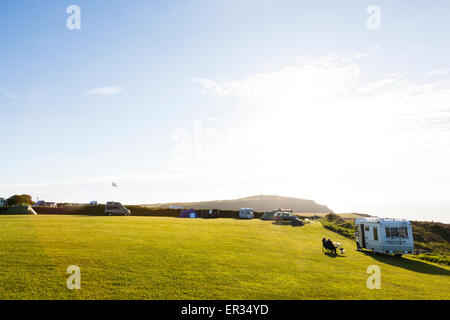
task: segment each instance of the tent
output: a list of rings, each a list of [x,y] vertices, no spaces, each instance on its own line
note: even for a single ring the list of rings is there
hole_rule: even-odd
[[[190,209],[182,211],[180,215],[179,214],[179,218],[198,218],[198,216],[197,212],[193,209]]]
[[[274,220],[274,215],[279,211],[277,210],[274,210],[270,211],[266,211],[260,219],[263,220]]]
[[[5,214],[6,215],[37,215],[37,213],[30,207],[32,206],[22,205],[15,205],[17,206],[13,206],[6,211]]]

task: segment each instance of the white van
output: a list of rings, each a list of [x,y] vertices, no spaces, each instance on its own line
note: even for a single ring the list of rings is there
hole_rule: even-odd
[[[113,215],[123,215],[127,216],[131,215],[131,211],[121,204],[122,203],[116,202],[107,202],[105,208],[105,214],[110,216]]]
[[[357,218],[355,221],[357,248],[370,250],[375,253],[384,254],[393,254],[396,256],[400,256],[404,254],[414,254],[414,244],[412,228],[409,220],[400,220],[384,218]]]
[[[239,211],[239,218],[244,219],[253,219],[254,217],[254,209],[252,208],[241,208]]]

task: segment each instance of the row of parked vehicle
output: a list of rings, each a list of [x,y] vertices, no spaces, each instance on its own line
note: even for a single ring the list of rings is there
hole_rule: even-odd
[[[203,211],[199,214],[193,209],[183,210],[180,214],[179,218],[199,218],[197,217],[206,218],[220,218],[220,211],[217,209],[212,209],[208,211]],[[110,216],[115,215],[122,215],[127,216],[131,215],[131,211],[124,206],[124,205],[119,202],[107,202],[105,208],[105,214]],[[241,208],[239,211],[239,218],[244,219],[254,219],[254,208]]]
[[[293,225],[298,226],[303,225],[303,221],[293,214],[292,209],[278,209],[271,211],[266,211],[262,217],[261,220],[274,220],[278,223],[287,222],[291,223]],[[208,211],[201,211],[201,213],[198,213],[193,209],[182,210],[179,216],[181,218],[203,218],[207,219],[212,218],[220,218],[220,211],[217,209],[212,209]],[[131,215],[131,211],[119,202],[107,202],[105,208],[105,214],[110,216],[115,215],[123,215],[127,216]],[[253,208],[240,208],[238,216],[241,219],[253,219],[255,215]]]

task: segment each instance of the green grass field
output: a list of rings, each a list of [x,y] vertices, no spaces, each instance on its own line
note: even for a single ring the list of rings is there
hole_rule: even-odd
[[[450,299],[450,268],[416,260],[364,254],[354,251],[354,242],[323,228],[318,222],[301,227],[292,227],[288,225],[274,225],[271,221],[224,219],[213,220],[141,217],[41,216],[0,216],[0,299],[296,299]],[[323,254],[321,250],[321,240],[323,236],[342,242],[347,250],[346,255],[335,257]],[[69,265],[78,265],[81,269],[81,290],[69,291],[66,286],[67,275],[66,270]],[[381,290],[369,290],[365,284],[369,275],[365,272],[369,265],[378,265],[381,269]]]

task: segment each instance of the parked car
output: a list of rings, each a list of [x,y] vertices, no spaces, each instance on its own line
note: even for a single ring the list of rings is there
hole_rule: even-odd
[[[203,212],[201,216],[203,217],[201,218],[218,218],[220,214],[220,211],[217,209],[210,209],[209,211]]]
[[[290,222],[297,217],[291,212],[285,211],[279,211],[281,212],[277,212],[274,216],[274,220],[277,222]]]
[[[252,208],[241,208],[239,211],[239,218],[244,219],[253,219],[254,217],[254,209]]]
[[[110,216],[115,215],[122,215],[127,216],[131,215],[131,211],[125,207],[125,206],[118,202],[107,202],[105,208],[105,214]]]

